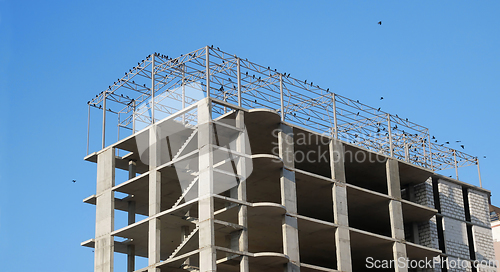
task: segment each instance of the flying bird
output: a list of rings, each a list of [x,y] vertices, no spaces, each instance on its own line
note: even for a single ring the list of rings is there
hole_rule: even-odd
[[[378,25],[381,25],[383,23],[380,21],[379,20]]]
[[[462,149],[464,149],[464,145],[460,145]]]
[[[73,179],[72,182],[75,183],[77,181]]]
[[[380,100],[383,100],[385,98],[381,97]]]

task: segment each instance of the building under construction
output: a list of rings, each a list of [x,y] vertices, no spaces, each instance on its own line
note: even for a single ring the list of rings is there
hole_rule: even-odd
[[[468,166],[479,166],[477,158],[434,142],[427,128],[332,92],[309,81],[297,79],[283,71],[259,65],[209,46],[175,58],[155,53],[140,62],[89,102],[89,137],[86,160],[97,163],[97,192],[83,201],[97,206],[95,237],[81,244],[95,249],[95,272],[114,271],[116,254],[126,254],[126,271],[239,271],[243,272],[300,271],[466,271],[496,271],[489,215],[489,191],[458,180],[458,168]],[[94,107],[101,110],[102,133],[92,134],[90,112]],[[414,266],[420,260],[429,260],[439,256],[442,264],[430,267]],[[376,266],[390,260],[395,261],[407,260],[406,265]],[[455,169],[456,178],[446,177],[438,173],[446,169]],[[90,141],[98,134],[100,147],[91,150],[97,141]],[[117,142],[110,143],[110,136],[117,136]],[[476,268],[477,263],[489,265]]]

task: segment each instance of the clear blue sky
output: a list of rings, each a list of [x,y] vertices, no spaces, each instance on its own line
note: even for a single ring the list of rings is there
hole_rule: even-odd
[[[497,181],[500,149],[497,140],[500,134],[499,80],[500,70],[500,1],[175,1],[0,1],[0,93],[3,113],[0,122],[0,271],[80,272],[93,270],[93,252],[78,245],[94,235],[95,207],[82,203],[82,199],[95,192],[96,165],[84,161],[86,140],[87,101],[105,88],[147,55],[154,52],[175,56],[212,44],[224,50],[263,65],[277,68],[346,96],[424,125],[442,142],[461,140],[469,154],[480,156],[483,186],[493,191],[492,203],[500,206],[500,186]]]

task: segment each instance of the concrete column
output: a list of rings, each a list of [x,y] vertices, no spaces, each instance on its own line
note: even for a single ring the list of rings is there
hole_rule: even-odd
[[[286,272],[293,272],[300,271],[299,247],[297,218],[291,215],[297,214],[297,202],[296,193],[295,174],[293,170],[294,166],[294,150],[293,129],[285,124],[281,124],[281,130],[278,135],[279,151],[280,156],[283,161],[284,166],[281,172],[280,186],[281,188],[281,199],[282,205],[286,207],[287,213],[283,216],[282,227],[284,254],[289,257],[289,261],[286,267]]]
[[[332,186],[332,197],[333,203],[334,221],[338,226],[336,230],[335,238],[337,265],[337,270],[350,272],[352,269],[351,257],[350,238],[350,233],[348,227],[348,217],[347,196],[347,192],[345,184],[346,180],[345,176],[344,159],[344,148],[342,143],[336,139],[332,139],[329,146],[330,155],[331,177],[335,181]]]
[[[247,206],[243,205],[240,205],[238,213],[238,224],[245,228],[239,232],[238,245],[239,251],[246,252],[248,251],[248,233],[247,226],[248,228],[247,215]],[[237,172],[243,179],[239,180],[237,190],[237,194],[238,200],[245,201],[247,200],[246,187],[246,176],[247,178],[246,168],[249,163],[250,158],[240,158],[236,166]],[[237,139],[236,147],[237,151],[243,154],[247,154],[249,151],[245,149],[247,145],[245,132],[240,132]],[[244,116],[244,112],[240,110],[237,112],[236,121],[236,127],[240,129],[245,129]],[[249,272],[248,256],[242,256],[240,262],[240,272]]]
[[[406,245],[401,242],[405,239],[404,228],[404,224],[402,211],[401,196],[401,188],[400,184],[398,162],[393,159],[388,159],[386,162],[386,169],[387,179],[388,193],[392,198],[389,203],[389,212],[390,218],[391,232],[392,238],[397,240],[393,245],[393,257],[397,264],[399,258],[407,258],[406,249]],[[396,264],[395,269],[396,272],[407,272],[409,268],[405,267],[398,267]]]
[[[161,173],[155,170],[161,160],[161,153],[158,151],[161,150],[160,141],[157,136],[157,124],[152,124],[149,130],[149,200],[148,211],[150,217],[160,212],[161,198]],[[160,272],[160,269],[152,266],[160,261],[160,250],[161,246],[160,241],[160,237],[161,223],[159,218],[149,219],[148,242],[148,272]]]
[[[97,163],[96,209],[95,252],[95,261],[94,272],[112,272],[114,264],[114,240],[110,233],[114,230],[114,193],[111,188],[115,185],[115,151],[113,148],[109,148],[98,154]]]
[[[135,245],[127,245],[127,272],[131,272],[135,271]],[[135,201],[131,199],[128,203],[128,225],[135,223],[136,209]],[[135,177],[136,175],[136,162],[130,159],[129,164],[129,180]]]
[[[209,272],[216,271],[216,256],[215,243],[214,220],[214,202],[212,197],[213,191],[213,164],[212,141],[213,137],[210,101],[207,98],[198,105],[198,138],[199,160],[199,182],[198,180],[199,196],[198,206],[199,212],[199,245],[200,251],[199,256],[200,272]]]

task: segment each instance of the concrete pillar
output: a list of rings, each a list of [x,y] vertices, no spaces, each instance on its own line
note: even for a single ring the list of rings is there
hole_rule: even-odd
[[[401,190],[399,174],[398,161],[389,158],[386,162],[386,168],[388,192],[389,196],[392,198],[389,203],[389,212],[390,218],[391,232],[392,238],[397,240],[393,245],[393,257],[397,264],[399,258],[404,258],[405,260],[407,256],[406,251],[406,245],[401,242],[405,239],[404,228],[404,224],[402,211],[401,196]],[[400,267],[396,265],[394,270],[397,272],[407,272],[409,268],[405,267]]]
[[[97,163],[96,209],[95,252],[95,261],[94,272],[112,272],[114,264],[114,240],[110,233],[114,230],[114,193],[111,188],[115,185],[115,151],[112,147],[107,149],[98,154]]]
[[[239,251],[246,252],[248,251],[248,235],[247,206],[243,205],[240,205],[238,213],[238,224],[245,228],[239,232],[238,243],[238,247]],[[246,173],[246,168],[249,163],[250,158],[240,158],[236,166],[237,172],[243,179],[239,180],[237,191],[237,196],[238,200],[245,201],[247,200],[246,187],[246,178],[248,173]],[[237,139],[236,146],[236,151],[246,155],[250,151],[246,150],[247,144],[246,142],[247,138],[244,132],[240,132]],[[245,129],[244,116],[244,111],[237,111],[236,120],[236,127],[240,129]],[[240,262],[240,272],[249,272],[248,256],[242,256]]]
[[[199,245],[200,251],[199,256],[200,272],[209,272],[216,271],[216,256],[215,243],[214,220],[214,203],[212,195],[213,193],[213,164],[212,141],[213,137],[211,111],[210,101],[205,99],[198,104],[198,139],[199,161],[199,180],[198,184],[199,198],[198,206],[199,210]]]
[[[282,227],[284,254],[289,257],[289,261],[286,267],[287,272],[292,272],[300,271],[299,247],[297,218],[291,215],[297,214],[297,202],[296,193],[295,174],[293,170],[294,166],[294,150],[293,129],[285,124],[281,124],[281,130],[278,135],[279,151],[280,156],[283,161],[284,166],[281,172],[280,186],[281,188],[281,199],[282,205],[286,207],[287,213],[283,216]]]
[[[161,140],[157,138],[157,124],[152,124],[149,130],[149,194],[148,213],[150,217],[160,212],[161,196],[161,173],[155,170],[161,160],[161,153],[158,151],[161,150],[160,144]],[[160,272],[160,269],[153,266],[160,261],[160,237],[161,223],[159,218],[149,219],[148,242],[148,272]]]
[[[131,272],[135,271],[135,245],[127,245],[127,272]],[[130,200],[129,202],[128,200],[128,225],[135,223],[136,209],[135,201],[134,200]],[[135,177],[136,175],[136,163],[134,160],[130,160],[129,163],[129,180]]]
[[[351,257],[350,238],[350,233],[348,227],[347,191],[345,184],[346,180],[345,176],[344,159],[344,148],[342,143],[336,139],[332,139],[329,146],[330,155],[331,177],[335,181],[332,186],[332,194],[334,218],[334,222],[338,225],[335,235],[336,254],[337,262],[337,270],[350,272],[352,269]]]

